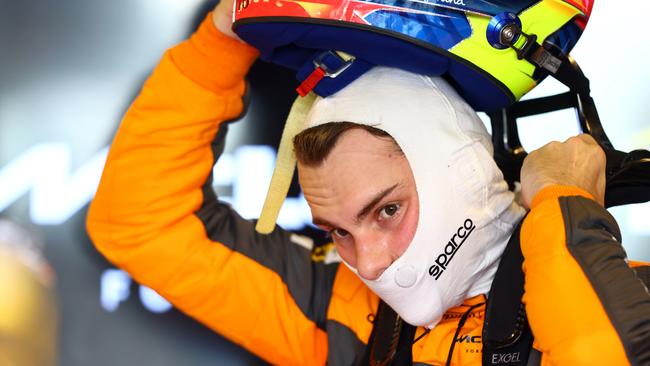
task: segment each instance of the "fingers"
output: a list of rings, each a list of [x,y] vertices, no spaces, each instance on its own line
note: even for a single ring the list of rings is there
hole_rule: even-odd
[[[581,134],[570,138],[563,142],[553,141],[530,153],[524,161],[521,172],[522,196],[525,205],[529,207],[533,199],[538,192],[550,185],[556,185],[573,186],[584,190],[591,194],[599,203],[603,204],[604,200],[605,174],[606,157],[604,152],[598,143],[589,134]]]
[[[222,33],[230,37],[238,40],[243,42],[232,30],[232,23],[234,7],[234,0],[222,0],[217,5],[214,10],[212,14],[212,19],[214,23],[216,28]]]

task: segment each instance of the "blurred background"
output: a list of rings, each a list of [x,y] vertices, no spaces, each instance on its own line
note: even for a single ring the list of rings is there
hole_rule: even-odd
[[[165,50],[188,36],[215,2],[199,0],[120,0],[104,1],[72,0],[0,0],[0,365],[10,365],[7,350],[42,355],[30,361],[26,358],[16,365],[211,365],[216,364],[247,365],[264,363],[180,313],[151,290],[132,281],[127,274],[113,267],[95,251],[84,230],[85,214],[100,176],[108,147],[122,115]],[[643,61],[650,58],[650,50],[632,35],[645,33],[643,11],[624,9],[615,2],[597,1],[588,27],[573,54],[591,81],[592,92],[608,135],[619,150],[650,148],[650,102],[650,72]],[[258,62],[251,71],[252,101],[248,115],[231,130],[225,156],[219,161],[215,189],[246,217],[258,215],[271,173],[281,126],[295,93],[292,72]],[[611,209],[622,229],[626,249],[631,259],[650,261],[650,204],[641,204]],[[564,111],[520,121],[519,127],[523,144],[529,151],[553,139],[563,140],[579,131],[573,111]],[[289,229],[310,231],[308,209],[295,186],[280,216],[280,224]],[[539,96],[562,91],[561,85],[547,80],[530,95]],[[20,335],[10,339],[11,329],[20,329]],[[256,169],[238,170],[253,165]]]

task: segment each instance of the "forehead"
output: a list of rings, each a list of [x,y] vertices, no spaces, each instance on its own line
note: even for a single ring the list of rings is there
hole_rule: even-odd
[[[360,175],[369,170],[389,170],[392,165],[400,164],[403,157],[403,155],[393,140],[389,138],[374,135],[365,130],[355,128],[342,133],[335,145],[331,150],[322,163],[315,166],[306,166],[302,164],[298,163],[299,174],[307,172],[311,173],[316,172],[328,175],[337,175],[346,172],[352,169],[356,175]]]
[[[319,166],[310,166],[298,165],[298,175],[303,192],[314,214],[323,209],[331,210],[353,208],[377,192],[396,184],[401,184],[412,179],[412,174],[406,158],[398,150],[392,140],[375,136],[364,130],[354,129],[345,132],[341,137],[325,160]]]

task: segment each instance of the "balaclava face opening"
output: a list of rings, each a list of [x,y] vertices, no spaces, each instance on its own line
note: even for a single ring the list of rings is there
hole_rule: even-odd
[[[373,126],[388,132],[402,149],[412,169],[419,198],[419,214],[418,225],[414,238],[405,252],[383,272],[377,280],[361,280],[374,292],[388,304],[409,324],[431,328],[437,324],[446,310],[461,303],[464,299],[488,292],[501,255],[516,224],[525,212],[516,202],[493,159],[490,137],[478,116],[443,79],[418,75],[395,69],[376,67],[337,93],[326,98],[317,98],[307,116],[306,128],[330,122],[346,121]]]

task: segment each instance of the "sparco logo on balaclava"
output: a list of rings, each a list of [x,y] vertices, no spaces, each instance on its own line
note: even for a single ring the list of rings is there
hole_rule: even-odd
[[[436,281],[447,268],[456,253],[475,228],[475,226],[472,220],[468,218],[464,222],[456,231],[445,246],[442,253],[437,256],[435,260],[435,264],[429,268],[429,273]]]

